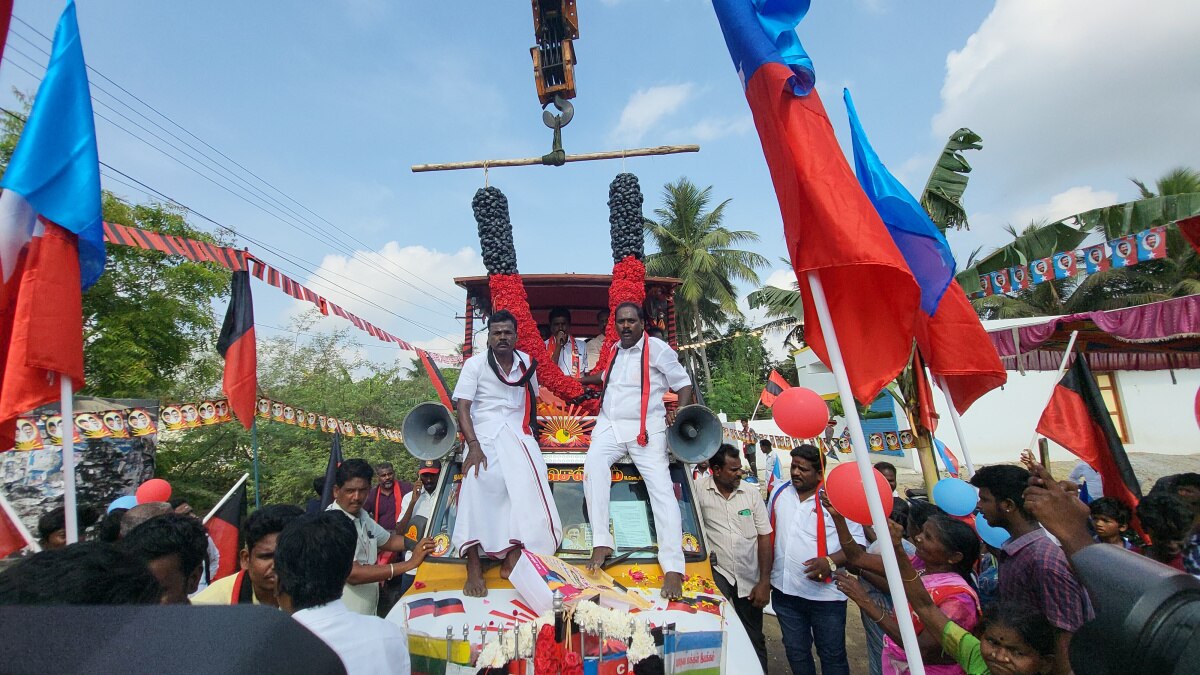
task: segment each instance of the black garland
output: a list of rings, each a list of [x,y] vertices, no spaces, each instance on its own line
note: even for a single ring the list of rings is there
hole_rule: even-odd
[[[642,214],[643,197],[637,177],[630,173],[621,173],[616,176],[610,185],[608,201],[611,243],[614,262],[619,262],[630,254],[640,260],[644,257],[644,218]]]
[[[507,199],[499,189],[494,187],[478,189],[472,201],[472,209],[477,223],[483,261],[489,274],[498,275],[517,274],[518,270]]]

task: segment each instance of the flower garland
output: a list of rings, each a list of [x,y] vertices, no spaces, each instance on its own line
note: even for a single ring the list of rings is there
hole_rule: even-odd
[[[617,306],[627,302],[633,303],[641,307],[645,299],[645,284],[646,270],[643,261],[632,255],[628,255],[615,264],[609,291],[609,301],[610,319],[605,330],[605,338],[596,367],[592,371],[593,373],[602,372],[606,369],[613,356],[613,347],[618,341],[615,326],[615,317]]]

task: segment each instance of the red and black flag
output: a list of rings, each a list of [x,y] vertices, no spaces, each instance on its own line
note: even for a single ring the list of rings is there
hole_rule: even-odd
[[[438,366],[433,361],[428,352],[422,350],[418,350],[418,355],[423,366],[438,395],[439,399],[449,410],[453,411],[454,407],[451,399],[449,390]]]
[[[767,383],[760,395],[760,403],[764,406],[769,408],[772,407],[775,400],[784,390],[791,387],[777,370],[772,370]]]
[[[205,526],[211,539],[219,552],[219,562],[216,570],[207,570],[210,583],[239,570],[240,536],[248,505],[246,482],[244,475],[229,493],[222,499],[205,520]]]
[[[1188,243],[1200,254],[1200,215],[1176,221],[1178,228],[1181,234]]]
[[[321,509],[324,510],[333,502],[333,491],[335,486],[337,469],[344,460],[341,441],[341,432],[335,432],[333,437],[330,455],[327,464],[321,502]]]
[[[223,387],[231,408],[245,428],[249,429],[254,422],[257,388],[257,370],[255,331],[249,273],[245,271],[232,273],[231,288],[231,299],[216,347],[225,360]]]
[[[1098,387],[1083,356],[1076,355],[1075,360],[1055,389],[1050,402],[1040,418],[1037,428],[1038,432],[1066,448],[1100,473],[1103,483],[1104,496],[1116,499],[1134,509],[1141,497],[1140,487]]]

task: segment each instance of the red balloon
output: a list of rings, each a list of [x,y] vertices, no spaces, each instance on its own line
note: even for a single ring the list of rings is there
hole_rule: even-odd
[[[809,389],[800,387],[790,387],[779,394],[773,405],[773,418],[783,432],[794,438],[816,438],[824,432],[830,418],[829,408],[823,399],[815,392]]]
[[[863,525],[873,524],[857,466],[854,462],[846,462],[839,465],[827,473],[824,483],[825,492],[832,506],[847,519]],[[885,516],[890,516],[893,506],[892,490],[886,479],[878,470],[872,469],[877,489],[882,503]]]
[[[135,495],[138,503],[141,504],[151,502],[164,502],[169,501],[172,493],[172,488],[169,482],[158,478],[154,478],[146,481],[137,488]]]

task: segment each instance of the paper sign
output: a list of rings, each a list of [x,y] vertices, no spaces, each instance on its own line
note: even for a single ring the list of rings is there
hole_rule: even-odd
[[[615,501],[610,503],[610,515],[612,519],[615,544],[618,551],[649,546],[655,544],[651,535],[649,520],[650,516],[649,505],[640,501]]]

